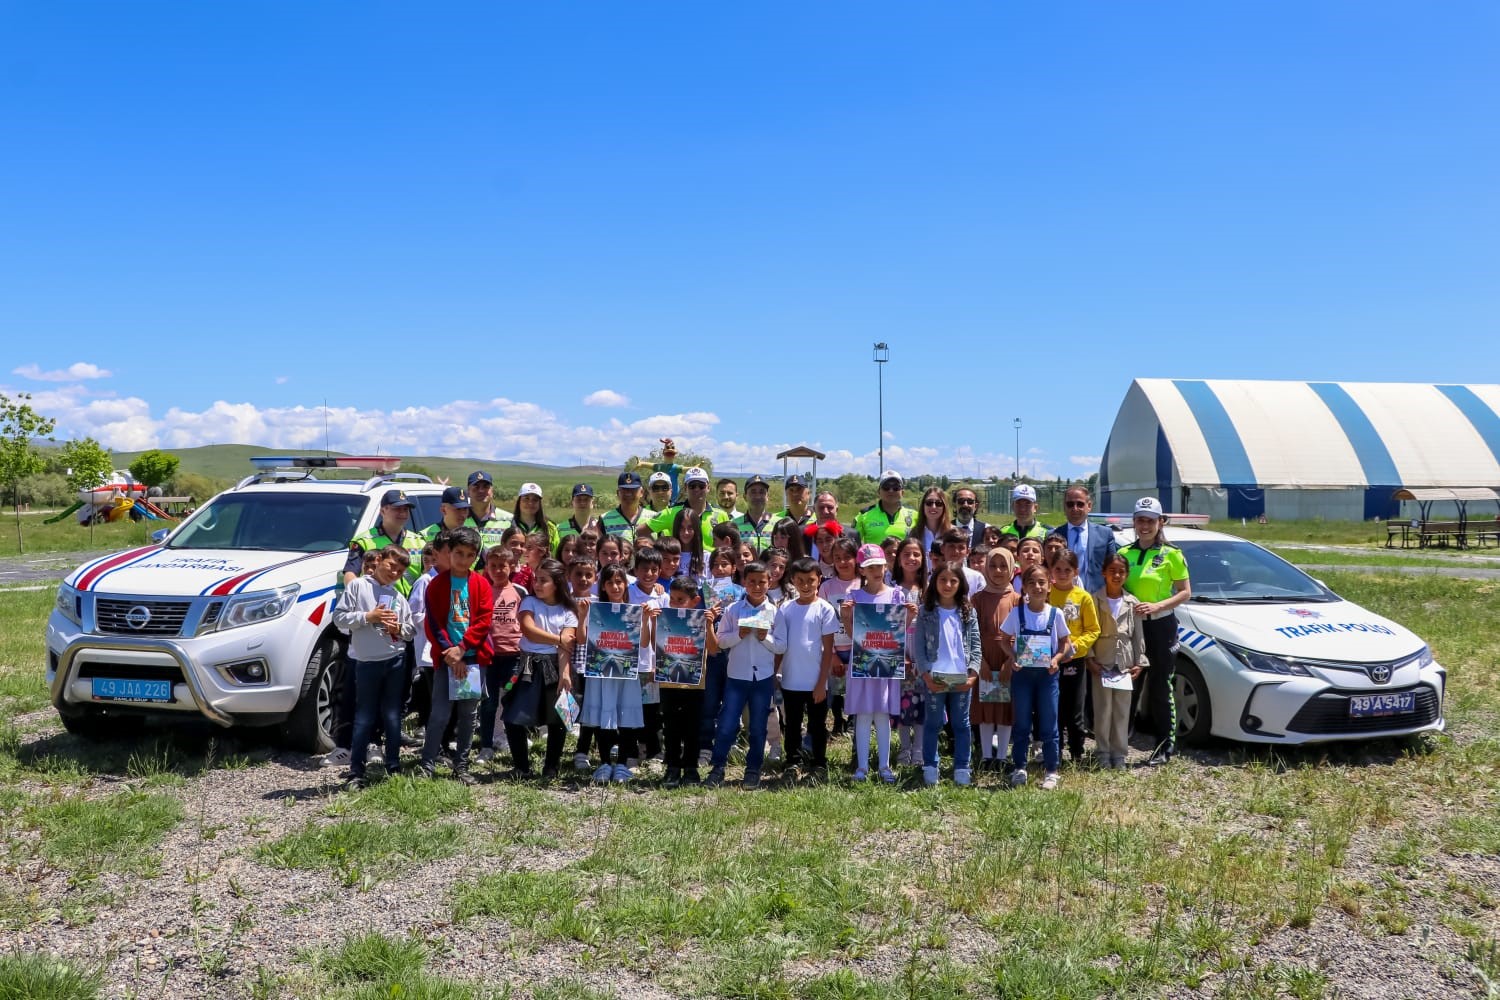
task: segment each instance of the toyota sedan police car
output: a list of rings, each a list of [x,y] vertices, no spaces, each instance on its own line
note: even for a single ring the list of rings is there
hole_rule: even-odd
[[[1235,536],[1170,523],[1166,537],[1183,551],[1189,571],[1192,600],[1178,607],[1177,711],[1182,740],[1198,745],[1212,736],[1247,742],[1294,745],[1363,738],[1399,736],[1442,730],[1446,675],[1423,640],[1399,624],[1344,599],[1296,567],[1257,544]],[[1123,547],[1133,539],[1127,527],[1115,536]]]

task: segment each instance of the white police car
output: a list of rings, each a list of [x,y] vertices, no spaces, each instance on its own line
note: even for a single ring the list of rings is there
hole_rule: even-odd
[[[1446,673],[1423,640],[1402,626],[1342,598],[1298,568],[1251,541],[1219,532],[1182,526],[1183,517],[1174,517],[1165,528],[1168,540],[1182,549],[1189,571],[1193,600],[1176,608],[1179,626],[1176,692],[1180,737],[1189,744],[1201,744],[1211,736],[1246,742],[1292,745],[1442,731]],[[1121,547],[1133,540],[1133,532],[1125,527],[1115,535]],[[1117,526],[1124,518],[1112,515],[1102,519]]]
[[[120,734],[145,717],[203,716],[222,726],[279,727],[289,745],[315,753],[330,750],[332,701],[345,644],[333,626],[331,612],[351,538],[376,522],[384,489],[397,481],[416,505],[409,527],[417,529],[437,519],[441,487],[422,476],[394,473],[399,463],[391,458],[333,458],[267,457],[252,460],[260,471],[217,496],[152,545],[93,559],[71,573],[60,586],[46,629],[47,677],[53,703],[68,731],[93,739]],[[381,474],[367,480],[316,479],[313,469],[373,467]]]

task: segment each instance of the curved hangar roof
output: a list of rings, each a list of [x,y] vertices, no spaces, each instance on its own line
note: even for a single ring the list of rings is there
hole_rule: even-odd
[[[1500,486],[1500,385],[1454,385],[1162,379],[1134,380],[1112,427],[1100,475],[1109,490],[1153,490],[1168,483],[1298,488]]]

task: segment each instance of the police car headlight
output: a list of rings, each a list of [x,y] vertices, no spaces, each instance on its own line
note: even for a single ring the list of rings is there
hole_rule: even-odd
[[[59,585],[55,601],[55,610],[73,624],[81,626],[81,597],[77,590],[66,584]]]
[[[1414,665],[1419,668],[1425,668],[1433,663],[1434,659],[1429,647],[1425,645],[1414,655],[1395,665],[1395,670],[1410,665]]]
[[[294,584],[272,591],[238,596],[227,603],[217,625],[220,630],[254,624],[276,619],[287,613],[294,605],[301,586]]]
[[[1295,659],[1273,655],[1244,648],[1220,639],[1219,644],[1247,669],[1259,672],[1278,674],[1290,676],[1311,676],[1310,669]]]

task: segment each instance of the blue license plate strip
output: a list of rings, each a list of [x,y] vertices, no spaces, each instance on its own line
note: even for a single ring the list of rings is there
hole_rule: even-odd
[[[1413,713],[1416,708],[1416,693],[1411,691],[1359,696],[1351,696],[1349,700],[1349,716],[1354,718],[1389,716]]]
[[[90,679],[93,700],[133,702],[168,702],[172,700],[172,682],[165,680],[143,680],[95,677]]]

